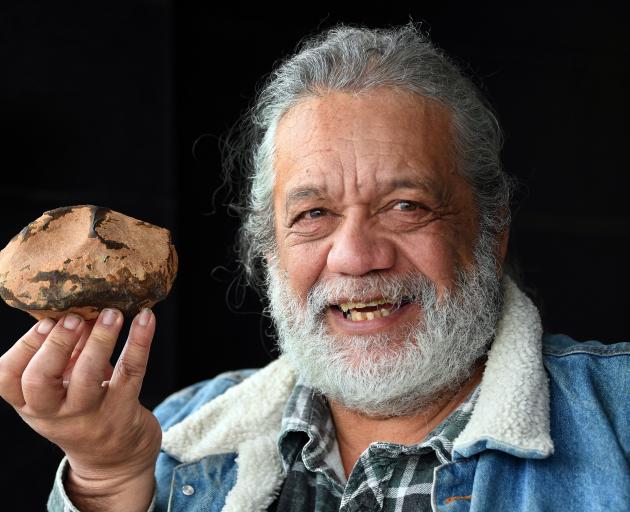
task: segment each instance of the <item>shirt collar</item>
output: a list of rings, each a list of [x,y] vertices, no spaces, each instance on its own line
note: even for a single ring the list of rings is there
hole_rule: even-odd
[[[301,451],[302,462],[309,470],[322,472],[334,481],[336,479],[341,482],[345,480],[337,443],[335,427],[327,403],[323,396],[302,382],[298,380],[290,395],[282,417],[281,430],[278,437],[278,448],[285,472],[287,473]]]
[[[301,451],[302,462],[310,471],[320,471],[332,479],[336,478],[341,484],[345,481],[337,444],[335,427],[325,398],[299,379],[292,390],[283,413],[281,428],[278,439],[278,449],[286,475]],[[391,457],[397,457],[401,455],[412,455],[424,452],[430,449],[434,450],[441,463],[450,462],[454,439],[462,432],[470,417],[479,393],[478,385],[455,410],[420,442],[409,446],[383,442],[377,442],[372,445],[375,450],[387,453]]]

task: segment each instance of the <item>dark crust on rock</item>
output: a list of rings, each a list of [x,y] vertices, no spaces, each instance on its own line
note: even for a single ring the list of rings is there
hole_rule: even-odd
[[[47,230],[49,225],[52,221],[57,219],[69,213],[79,207],[75,206],[69,207],[62,207],[58,208],[48,211],[44,212],[44,215],[48,215],[50,217],[42,227],[41,229],[42,231]]]
[[[118,250],[123,248],[128,249],[130,248],[122,242],[106,239],[98,233],[97,229],[100,225],[108,216],[112,212],[109,208],[94,206],[89,206],[92,210],[92,218],[90,231],[88,234],[89,239],[97,237],[108,249]]]
[[[29,311],[46,310],[63,311],[73,307],[93,307],[100,310],[106,307],[112,307],[121,310],[127,319],[135,316],[141,309],[149,304],[154,304],[164,299],[168,292],[164,273],[160,272],[148,273],[145,279],[141,281],[126,268],[122,268],[117,274],[115,284],[105,278],[81,277],[62,271],[40,272],[30,280],[34,282],[49,281],[49,288],[41,288],[39,300],[32,303],[27,303],[17,298],[10,290],[0,285],[0,296],[7,302],[17,308]],[[80,291],[64,291],[63,286],[68,281],[79,283],[83,286]]]
[[[69,207],[62,207],[47,211],[42,215],[49,215],[50,217],[38,230],[34,230],[34,225],[35,221],[31,222],[20,231],[17,235],[13,237],[12,241],[16,239],[18,236],[22,236],[22,241],[25,241],[37,232],[47,230],[49,225],[52,221],[61,217],[69,213],[76,208],[78,208],[81,206],[71,206]]]
[[[15,307],[22,309],[22,305],[26,305],[21,301],[14,295],[12,291],[0,284],[0,296],[5,302],[10,303]]]
[[[99,234],[97,229],[100,225],[111,213],[111,209],[104,207],[92,205],[81,205],[75,206],[62,207],[47,211],[42,214],[50,217],[37,229],[33,228],[36,221],[30,223],[20,231],[17,235],[12,238],[13,242],[17,237],[22,236],[21,242],[26,240],[38,232],[47,230],[51,222],[65,215],[78,208],[90,208],[92,212],[92,217],[90,230],[88,234],[88,238],[97,238],[109,249],[117,250],[120,249],[130,249],[127,245],[121,242],[104,238]]]

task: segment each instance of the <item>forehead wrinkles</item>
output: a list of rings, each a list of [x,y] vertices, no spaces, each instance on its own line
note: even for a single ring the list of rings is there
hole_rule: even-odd
[[[282,182],[284,190],[283,200],[290,201],[311,198],[342,200],[347,197],[353,197],[362,202],[370,202],[375,195],[379,196],[400,188],[415,189],[437,196],[444,185],[431,170],[435,167],[426,168],[432,163],[412,158],[404,152],[403,144],[383,144],[378,140],[356,140],[337,138],[338,147],[334,149],[320,148],[303,154],[303,159],[293,159],[293,167],[282,174]]]
[[[305,99],[286,113],[280,121],[276,135],[277,185],[299,186],[307,182],[315,188],[325,189],[331,187],[338,193],[358,192],[360,200],[366,200],[378,181],[380,171],[395,172],[407,169],[428,177],[436,171],[439,175],[450,169],[452,161],[448,149],[450,145],[450,116],[443,107],[414,95],[382,91],[377,94],[357,96],[341,93],[330,94],[323,97]]]
[[[363,202],[368,202],[373,194],[380,192],[386,176],[392,171],[401,169],[404,159],[401,154],[404,149],[402,144],[368,138],[339,138],[337,142],[340,147],[339,158],[340,169],[338,174],[327,174],[339,195],[343,197],[347,195],[356,197]]]

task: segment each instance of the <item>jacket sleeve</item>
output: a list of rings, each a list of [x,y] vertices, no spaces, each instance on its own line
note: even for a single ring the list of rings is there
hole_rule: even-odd
[[[82,512],[77,508],[75,507],[66,494],[63,482],[69,466],[66,457],[64,457],[61,462],[56,473],[53,488],[49,496],[47,507],[48,512]],[[156,489],[154,489],[153,497],[147,512],[153,512],[156,498]]]

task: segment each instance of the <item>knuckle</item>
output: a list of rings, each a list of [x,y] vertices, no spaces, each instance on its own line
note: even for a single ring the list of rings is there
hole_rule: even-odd
[[[45,386],[45,380],[42,374],[27,369],[22,376],[21,382],[23,390],[27,392],[40,389]]]
[[[122,357],[119,361],[116,367],[117,370],[120,375],[126,378],[135,378],[144,376],[146,365],[135,361],[131,361],[128,357]]]
[[[45,342],[48,346],[53,348],[64,353],[70,352],[73,348],[74,344],[70,338],[63,336],[50,336]]]
[[[134,350],[145,350],[145,342],[146,336],[142,336],[142,335],[136,332],[131,332],[128,337],[127,344],[133,347]]]
[[[28,336],[24,336],[19,339],[19,342],[22,348],[29,352],[33,354],[37,352],[39,348],[39,344],[34,343],[32,340],[30,340]]]
[[[92,331],[89,337],[89,342],[99,345],[106,345],[104,346],[111,345],[113,341],[114,343],[116,338],[108,333],[96,329]]]

